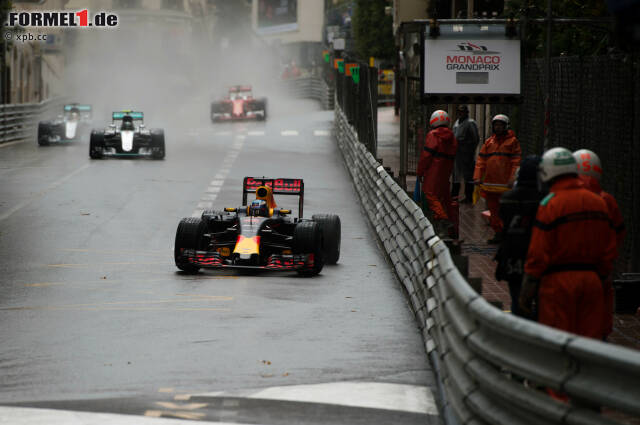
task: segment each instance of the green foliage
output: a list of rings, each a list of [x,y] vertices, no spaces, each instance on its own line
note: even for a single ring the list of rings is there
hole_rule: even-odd
[[[355,3],[355,8],[352,19],[353,35],[355,43],[356,53],[361,59],[366,60],[372,56],[381,59],[389,59],[393,58],[395,50],[392,28],[393,22],[393,17],[385,14],[385,8],[388,4],[386,0],[357,0]]]
[[[604,54],[614,43],[611,24],[605,23],[601,24],[554,24],[552,30],[552,56],[568,55],[578,55],[582,56]],[[601,0],[554,0],[552,12],[554,17],[571,18],[596,18],[609,17],[605,2]],[[547,12],[547,0],[506,0],[505,5],[505,16],[519,19],[528,18],[546,18]],[[546,23],[529,23],[526,30],[526,37],[524,41],[525,53],[527,57],[536,57],[543,56],[545,52],[545,45]]]

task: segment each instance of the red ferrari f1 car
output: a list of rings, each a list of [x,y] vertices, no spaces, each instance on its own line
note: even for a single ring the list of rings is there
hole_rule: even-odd
[[[222,100],[216,101],[211,104],[211,119],[213,123],[225,121],[250,120],[266,120],[267,116],[267,98],[254,98],[252,92],[252,86],[233,86],[229,88],[228,95]]]

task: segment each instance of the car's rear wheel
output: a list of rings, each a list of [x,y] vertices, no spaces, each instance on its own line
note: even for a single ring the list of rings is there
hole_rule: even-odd
[[[90,136],[90,140],[89,153],[91,159],[101,159],[104,155],[104,133],[97,131],[92,131]]]
[[[197,250],[201,248],[204,233],[206,229],[206,223],[201,220],[201,218],[193,217],[188,217],[181,220],[177,228],[174,249],[174,258],[177,268],[188,273],[197,273],[200,268],[184,260],[181,253],[186,249],[190,249]]]
[[[165,145],[164,130],[155,130],[151,132],[152,144],[152,159],[165,159]]]
[[[316,214],[312,216],[312,220],[318,223],[322,231],[324,240],[324,259],[326,264],[336,264],[338,261],[340,256],[341,234],[341,224],[339,216],[332,214]]]
[[[313,254],[314,259],[314,263],[313,267],[298,270],[299,275],[307,277],[314,276],[320,273],[324,265],[323,244],[323,239],[322,230],[317,222],[310,221],[304,221],[297,224],[294,229],[293,240],[293,250],[294,254]]]

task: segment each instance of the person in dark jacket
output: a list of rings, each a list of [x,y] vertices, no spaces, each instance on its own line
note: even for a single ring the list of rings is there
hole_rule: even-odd
[[[544,195],[539,188],[537,177],[538,166],[540,162],[540,157],[536,155],[529,155],[521,162],[514,188],[504,193],[499,202],[499,213],[504,225],[502,240],[495,258],[497,264],[495,275],[497,280],[504,280],[508,282],[509,290],[512,301],[511,310],[514,315],[525,317],[518,304],[521,284],[524,272],[524,265],[526,258],[533,225],[539,204]]]
[[[456,198],[459,194],[461,184],[464,180],[465,196],[461,203],[472,203],[474,188],[473,177],[475,166],[475,162],[476,150],[480,140],[478,129],[476,122],[469,117],[469,109],[467,105],[459,105],[457,109],[457,119],[453,126],[453,130],[455,137],[458,142],[458,149],[455,160],[454,170],[452,178],[452,196]]]

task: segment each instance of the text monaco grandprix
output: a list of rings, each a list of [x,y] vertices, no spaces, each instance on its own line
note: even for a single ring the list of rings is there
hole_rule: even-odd
[[[17,25],[23,27],[114,27],[118,25],[118,16],[114,14],[106,12],[100,12],[96,14],[89,21],[89,13],[87,9],[75,12],[61,11],[52,11],[38,12],[34,11],[28,12],[9,12],[6,26],[12,27]]]

